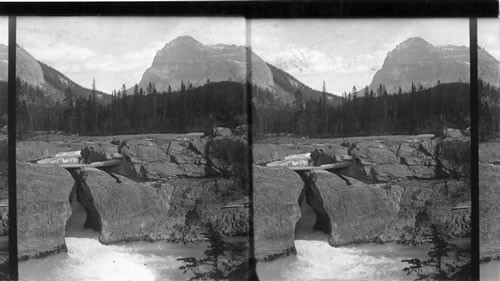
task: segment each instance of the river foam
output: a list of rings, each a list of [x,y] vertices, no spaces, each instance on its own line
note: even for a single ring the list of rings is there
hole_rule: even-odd
[[[95,238],[84,238],[68,237],[66,241],[68,252],[37,259],[33,259],[19,263],[20,280],[33,281],[86,281],[90,280],[105,281],[147,281],[164,280],[177,281],[189,279],[189,275],[185,275],[178,269],[181,264],[176,258],[193,256],[197,257],[201,256],[206,244],[194,244],[189,246],[160,242],[151,243],[143,242],[130,243],[118,245],[103,245]]]
[[[262,262],[258,263],[257,268],[260,280],[276,281],[281,280],[291,281],[308,280],[310,281],[315,280],[344,281],[351,280],[355,281],[368,280],[400,281],[405,280],[414,280],[416,276],[408,276],[401,270],[407,265],[400,260],[412,257],[425,257],[426,248],[419,248],[407,247],[395,244],[387,244],[383,245],[371,244],[360,245],[351,247],[332,247],[325,241],[303,240],[296,240],[295,243],[298,254],[297,256],[284,258],[269,262]]]

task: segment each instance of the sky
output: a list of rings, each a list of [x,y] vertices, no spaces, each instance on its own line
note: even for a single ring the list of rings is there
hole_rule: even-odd
[[[203,17],[193,18],[125,17],[18,17],[17,42],[37,59],[55,68],[83,86],[90,88],[95,77],[97,89],[108,93],[124,84],[129,88],[139,82],[144,71],[150,66],[157,51],[179,35],[190,35],[204,44],[222,43],[227,44],[246,45],[245,29],[246,23],[243,18],[213,18]],[[261,20],[249,20],[250,40],[254,52],[268,62],[282,68],[310,87],[320,90],[325,79],[327,91],[339,94],[344,91],[350,91],[354,85],[358,90],[370,83],[374,74],[382,65],[387,53],[409,37],[419,36],[436,46],[449,44],[468,46],[468,19],[297,19]],[[478,44],[500,61],[500,19],[478,19]],[[7,43],[7,17],[0,17],[0,43]]]
[[[251,39],[253,51],[269,62],[282,68],[312,88],[320,90],[325,79],[327,91],[339,94],[344,91],[350,91],[354,85],[358,89],[370,84],[375,72],[380,69],[388,52],[395,48],[401,42],[411,37],[420,37],[434,45],[450,45],[469,46],[468,19],[333,19],[329,20],[303,19],[281,20],[261,20],[252,22],[250,29],[252,35]]]
[[[500,17],[497,19],[478,19],[478,45],[485,49],[493,56],[500,61]]]
[[[91,88],[94,77],[97,89],[109,93],[114,89],[120,89],[123,83],[128,88],[139,82],[145,70],[151,65],[156,52],[162,48],[169,42],[181,35],[189,35],[204,44],[215,44],[219,43],[241,45],[246,45],[245,28],[245,22],[244,18],[173,17],[26,17],[17,17],[17,43],[39,60],[62,72],[71,79],[84,87]]]

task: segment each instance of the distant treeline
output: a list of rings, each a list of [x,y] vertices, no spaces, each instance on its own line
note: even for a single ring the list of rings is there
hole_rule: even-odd
[[[500,130],[500,88],[496,88],[480,80],[478,84],[478,90],[480,99],[479,118],[479,137],[482,142],[491,138],[496,138]]]
[[[31,86],[19,80],[17,84],[18,97],[17,124],[19,135],[26,131],[45,131],[52,130],[89,135],[154,132],[177,132],[200,131],[216,126],[233,127],[247,123],[246,104],[246,85],[236,82],[222,82],[208,83],[197,88],[185,87],[178,91],[157,93],[153,84],[144,90],[136,87],[133,92],[125,89],[115,91],[110,103],[104,104],[97,102],[95,93],[85,97],[74,95],[71,88],[67,88],[63,102],[53,102],[42,89]],[[407,134],[434,133],[446,127],[464,129],[470,126],[469,85],[464,83],[439,84],[433,88],[425,89],[421,86],[412,86],[410,91],[388,94],[383,84],[375,91],[364,89],[361,96],[358,91],[343,95],[339,107],[320,99],[308,99],[296,90],[294,103],[287,105],[276,99],[273,93],[256,87],[252,88],[252,119],[254,132],[258,134],[273,133],[291,133],[302,136],[317,137],[333,137],[384,134]],[[479,86],[481,101],[480,120],[480,133],[483,138],[500,131],[500,90],[480,81]],[[0,83],[0,114],[6,117],[6,83]]]
[[[391,94],[387,93],[384,85],[380,85],[375,92],[365,88],[361,97],[354,88],[352,93],[343,95],[341,106],[332,106],[322,100],[305,100],[299,90],[295,94],[295,101],[293,105],[273,106],[277,103],[270,92],[259,88],[254,88],[253,95],[254,99],[266,100],[266,103],[259,102],[253,106],[254,116],[254,129],[259,133],[292,133],[298,135],[313,137],[333,137],[363,135],[394,134],[410,134],[433,133],[446,127],[465,129],[470,126],[470,106],[469,85],[462,83],[453,83],[449,84],[441,84],[429,89],[425,89],[421,86],[412,85],[409,92],[400,91]]]
[[[40,88],[34,87],[18,80],[17,93],[18,91],[17,127],[19,136],[28,131],[41,131],[54,130],[89,135],[98,135],[124,133],[163,132],[183,132],[204,130],[213,126],[221,126],[234,127],[238,125],[247,123],[245,85],[237,82],[223,82],[209,83],[200,87],[188,89],[184,87],[180,91],[157,93],[153,86],[144,91],[139,89],[129,96],[124,88],[113,95],[110,104],[101,104],[96,99],[96,94],[92,94],[87,97],[76,97],[73,93],[71,88],[66,88],[64,102],[52,102]]]

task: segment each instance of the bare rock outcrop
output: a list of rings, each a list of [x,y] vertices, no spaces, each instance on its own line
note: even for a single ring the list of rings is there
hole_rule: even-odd
[[[350,155],[354,158],[355,164],[351,169],[346,171],[346,175],[354,177],[366,182],[366,178],[371,183],[389,182],[398,180],[415,179],[454,178],[467,177],[470,169],[470,139],[466,137],[460,136],[459,137],[417,139],[402,141],[391,141],[387,140],[373,141],[362,141],[351,144],[349,151]]]
[[[381,242],[390,241],[399,241],[403,243],[416,244],[426,241],[425,235],[430,233],[431,225],[436,225],[445,232],[455,237],[469,237],[471,233],[471,221],[470,208],[467,207],[471,205],[470,185],[462,181],[451,179],[444,180],[412,180],[406,181],[390,186],[391,190],[399,190],[398,203],[399,201],[399,210],[396,223],[392,224],[383,235],[379,238]]]
[[[30,162],[46,158],[54,157],[56,153],[58,153],[60,149],[59,149],[54,145],[50,143],[41,141],[20,141],[16,143],[16,161],[21,162]]]
[[[69,197],[74,184],[74,181],[70,173],[60,167],[52,165],[43,166],[26,163],[17,163],[17,220],[18,242],[18,257],[22,259],[41,256],[66,250],[64,238],[65,236],[65,224],[71,213]]]
[[[247,162],[248,148],[247,141],[242,138],[235,136],[217,137],[192,140],[164,140],[160,139],[128,140],[121,141],[118,151],[125,157],[126,161],[118,167],[112,169],[112,171],[130,178],[143,181],[154,180],[159,180],[179,176],[187,177],[240,176],[246,176],[248,168]]]
[[[77,184],[77,199],[86,209],[88,214],[86,226],[100,231],[99,240],[105,244],[127,241],[149,241],[164,240],[185,242],[202,239],[202,231],[207,223],[213,223],[222,233],[230,235],[240,235],[248,232],[248,212],[247,208],[233,209],[221,209],[225,204],[232,203],[237,199],[245,201],[245,190],[240,183],[229,179],[215,178],[206,179],[198,178],[179,178],[159,183],[149,184],[136,182],[122,176],[118,176],[119,182],[108,174],[96,169],[86,169],[72,171]]]
[[[287,156],[284,150],[281,146],[275,144],[265,143],[255,143],[252,145],[253,163],[259,165],[260,165],[275,161],[282,160]]]
[[[330,235],[329,242],[332,246],[340,246],[355,243],[361,243],[374,242],[396,220],[399,209],[399,203],[395,194],[398,192],[391,189],[385,189],[378,186],[368,185],[352,179],[349,186],[345,180],[334,174],[322,171],[317,172],[312,172],[304,173],[303,177],[306,184],[306,199],[308,203],[315,211],[317,218],[315,229],[322,230]]]
[[[500,221],[500,207],[498,203],[500,199],[500,165],[498,165],[500,160],[500,142],[495,142],[479,143],[479,203],[480,229],[480,260],[498,259],[500,256],[500,226],[498,222]]]
[[[304,183],[298,174],[286,168],[275,168],[273,169],[254,166],[253,171],[253,201],[254,213],[253,217],[254,231],[255,257],[259,260],[267,260],[282,256],[296,253],[294,242],[294,237],[295,225],[301,216],[299,204],[298,205],[299,197],[304,187]]]

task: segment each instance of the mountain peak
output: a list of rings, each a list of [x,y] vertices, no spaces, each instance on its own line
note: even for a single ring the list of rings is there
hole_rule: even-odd
[[[432,47],[432,44],[431,44],[422,38],[420,37],[413,37],[409,38],[404,41],[397,46],[396,49],[412,48],[425,47]]]
[[[185,46],[189,45],[193,46],[204,45],[192,37],[188,35],[184,35],[176,38],[167,44],[167,46],[171,45],[178,46],[180,45]]]

